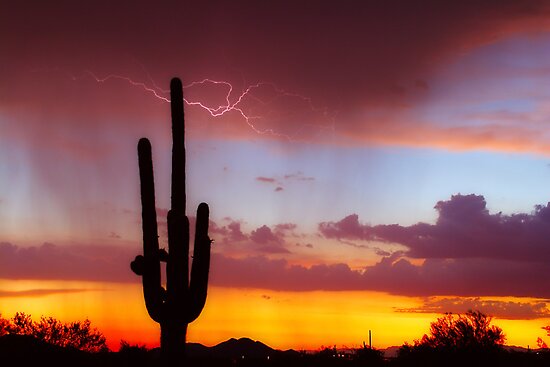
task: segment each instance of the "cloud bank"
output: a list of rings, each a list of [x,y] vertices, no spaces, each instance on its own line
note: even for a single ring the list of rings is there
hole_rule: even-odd
[[[550,272],[549,244],[550,238],[550,207],[537,205],[532,213],[506,215],[488,212],[484,197],[476,195],[454,195],[448,200],[438,202],[435,207],[439,214],[436,224],[419,223],[411,226],[389,225],[370,226],[359,222],[357,215],[350,215],[337,222],[324,222],[319,224],[319,231],[325,238],[399,243],[407,248],[403,251],[391,253],[377,251],[380,261],[360,269],[353,269],[346,263],[324,263],[308,266],[290,263],[284,258],[295,245],[296,224],[284,223],[273,226],[263,225],[247,233],[243,232],[240,222],[227,218],[228,225],[212,225],[212,237],[219,240],[213,247],[211,274],[211,284],[226,287],[243,287],[290,291],[315,291],[372,290],[407,296],[489,297],[508,296],[550,299],[550,291],[544,282]],[[0,279],[58,279],[133,282],[140,281],[129,269],[129,263],[141,250],[140,245],[133,249],[120,246],[58,246],[48,243],[35,247],[21,247],[8,243],[0,243]],[[427,303],[425,310],[435,310],[441,303]]]
[[[162,5],[129,7],[101,0],[84,5],[64,1],[46,4],[24,1],[8,4],[5,14],[10,14],[0,25],[0,40],[7,55],[0,70],[2,110],[17,121],[4,129],[11,138],[46,145],[91,158],[117,149],[105,138],[91,144],[85,137],[96,131],[131,131],[139,120],[141,131],[147,131],[165,112],[164,103],[139,87],[134,88],[122,78],[99,82],[84,71],[92,69],[102,78],[114,74],[131,77],[152,87],[151,78],[164,88],[173,74],[184,74],[186,83],[211,78],[232,82],[236,92],[232,103],[249,84],[269,82],[258,89],[239,106],[251,116],[269,116],[247,121],[256,125],[253,129],[236,113],[217,125],[201,108],[188,108],[192,129],[205,125],[209,134],[216,133],[226,139],[294,137],[301,140],[337,133],[337,143],[366,143],[432,147],[463,150],[484,148],[502,151],[534,151],[549,154],[548,146],[539,129],[499,123],[495,126],[447,126],[439,121],[425,120],[409,112],[431,100],[431,81],[441,69],[468,53],[506,39],[548,32],[549,2],[538,0],[470,0],[457,2],[392,0],[382,6],[376,1],[317,2],[313,8],[308,2],[280,1],[272,3],[243,0],[226,4],[168,1]],[[207,101],[210,106],[224,105],[228,85],[220,84],[221,89],[209,87],[191,89],[186,92],[192,101]],[[501,77],[500,70],[487,69],[487,73]],[[457,75],[450,75],[445,83],[452,84]],[[491,91],[495,99],[500,98],[498,91]],[[72,134],[55,133],[65,129]],[[117,121],[117,129],[113,130],[113,121]],[[255,130],[269,133],[257,135]]]
[[[510,301],[488,300],[477,298],[447,298],[439,299],[433,298],[427,298],[422,306],[418,308],[413,308],[395,309],[399,312],[422,313],[464,313],[470,310],[476,310],[495,317],[503,319],[522,319],[527,320],[531,319],[546,318],[550,316],[550,311],[547,306],[547,302],[518,302]]]

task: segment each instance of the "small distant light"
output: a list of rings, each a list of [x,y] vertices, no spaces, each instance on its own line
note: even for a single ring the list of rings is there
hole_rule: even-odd
[[[267,360],[271,359],[270,358],[270,356],[267,356]]]
[[[242,355],[242,359],[246,358],[244,357],[246,356]]]

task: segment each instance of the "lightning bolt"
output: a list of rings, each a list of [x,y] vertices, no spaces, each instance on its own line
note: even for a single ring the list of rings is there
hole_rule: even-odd
[[[220,117],[232,112],[238,113],[253,132],[260,135],[267,135],[291,141],[305,140],[296,138],[308,127],[318,130],[317,135],[327,130],[334,131],[336,112],[330,112],[328,108],[319,108],[315,106],[311,98],[295,93],[288,92],[271,83],[261,82],[249,85],[238,93],[230,82],[206,78],[199,81],[195,81],[183,86],[184,90],[200,86],[210,85],[225,90],[224,105],[211,105],[201,100],[190,100],[184,97],[184,101],[187,105],[199,107],[214,117]],[[291,135],[278,132],[271,128],[260,129],[255,122],[262,119],[267,120],[267,116],[253,115],[245,111],[243,105],[246,100],[251,100],[263,106],[268,106],[281,97],[293,98],[302,103],[312,113],[321,117],[329,123],[324,125],[308,123],[304,123]],[[90,70],[85,70],[82,75],[78,76],[71,75],[71,79],[75,81],[88,77],[99,83],[107,83],[114,80],[124,81],[130,86],[141,89],[145,92],[166,103],[170,103],[169,91],[159,87],[147,71],[143,68],[149,82],[135,80],[127,76],[116,74],[109,74],[101,77]],[[274,92],[274,96],[267,100],[262,99],[253,93],[261,88],[269,88]]]

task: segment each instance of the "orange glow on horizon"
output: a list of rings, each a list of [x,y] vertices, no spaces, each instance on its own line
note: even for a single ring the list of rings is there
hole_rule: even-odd
[[[395,312],[399,308],[413,308],[421,305],[421,299],[388,295],[380,292],[280,292],[268,290],[211,287],[206,306],[201,315],[188,329],[188,340],[211,346],[231,338],[248,337],[278,349],[315,350],[323,346],[358,347],[368,339],[368,331],[373,330],[373,347],[380,348],[411,343],[429,330],[430,322],[434,321],[440,314]],[[109,347],[113,350],[118,350],[121,339],[133,344],[144,344],[151,348],[159,345],[159,326],[149,318],[145,309],[140,284],[103,283],[56,281],[11,281],[1,280],[0,289],[7,291],[20,291],[32,289],[54,289],[50,295],[32,296],[33,295],[3,297],[0,312],[4,318],[11,318],[17,311],[31,314],[36,321],[41,316],[52,316],[64,322],[87,319],[106,336]],[[547,319],[525,320],[502,320],[494,319],[494,323],[504,329],[508,345],[535,346],[537,337],[546,336],[540,327],[549,323]],[[62,293],[63,289],[71,289],[75,291]]]

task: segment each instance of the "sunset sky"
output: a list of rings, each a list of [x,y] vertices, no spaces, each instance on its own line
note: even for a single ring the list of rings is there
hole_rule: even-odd
[[[322,345],[359,346],[372,330],[374,347],[400,345],[420,338],[441,313],[478,309],[494,317],[511,345],[536,346],[537,336],[550,341],[541,327],[550,324],[550,111],[550,1],[518,0],[428,1],[162,1],[146,4],[128,1],[19,1],[0,4],[0,314],[8,318],[18,311],[70,321],[87,318],[105,334],[113,350],[121,340],[158,345],[159,327],[146,313],[139,277],[131,272],[129,262],[142,251],[137,142],[145,135],[152,143],[161,246],[166,247],[166,214],[169,207],[171,136],[168,85],[174,75],[183,79],[186,115],[188,216],[193,216],[199,202],[207,202],[211,209],[210,237],[214,239],[208,301],[200,318],[189,326],[188,340],[213,345],[232,337],[250,337],[276,348],[315,349]]]

